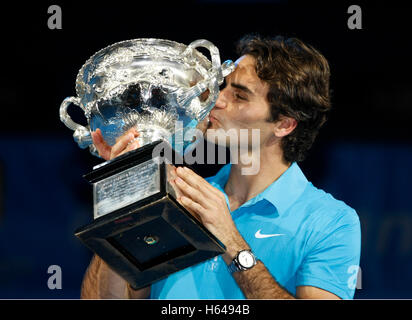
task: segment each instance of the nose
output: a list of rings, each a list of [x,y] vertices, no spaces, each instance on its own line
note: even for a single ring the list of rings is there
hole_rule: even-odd
[[[224,89],[220,91],[218,98],[215,104],[215,107],[218,108],[225,108],[227,104],[226,100],[224,96],[224,93],[225,89]]]

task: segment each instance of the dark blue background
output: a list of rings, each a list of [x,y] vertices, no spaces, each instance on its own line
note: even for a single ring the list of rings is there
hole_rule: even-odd
[[[205,38],[218,45],[223,60],[237,58],[234,52],[234,42],[245,33],[258,32],[267,35],[295,36],[314,45],[328,58],[332,69],[333,109],[330,119],[322,130],[308,158],[300,165],[310,181],[357,210],[362,226],[361,287],[356,293],[355,298],[411,298],[412,276],[412,208],[411,204],[412,156],[411,112],[410,47],[407,31],[411,29],[407,10],[393,1],[390,6],[381,2],[357,3],[342,2],[331,4],[313,2],[304,4],[294,1],[260,1],[256,2],[216,1],[153,3],[149,6],[118,1],[110,6],[102,3],[68,3],[59,1],[16,8],[19,14],[3,21],[4,43],[9,44],[9,60],[3,60],[1,85],[2,107],[0,140],[0,298],[78,298],[83,275],[92,254],[74,236],[74,230],[92,220],[92,189],[82,177],[98,160],[76,146],[72,138],[72,132],[59,121],[58,108],[64,97],[75,95],[74,86],[77,72],[85,61],[98,50],[117,41],[142,37],[166,38],[187,44],[196,39]],[[63,30],[47,29],[47,7],[53,4],[61,5],[63,13]],[[349,30],[347,26],[349,4],[360,4],[363,14],[363,30]],[[47,286],[49,265],[59,265],[62,270],[62,290],[50,290]],[[198,166],[203,176],[215,173],[218,166]],[[84,121],[79,111],[71,107],[70,112],[77,121]]]

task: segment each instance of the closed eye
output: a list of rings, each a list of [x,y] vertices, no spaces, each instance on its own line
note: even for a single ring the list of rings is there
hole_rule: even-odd
[[[243,96],[236,92],[235,91],[234,96],[237,100],[238,99],[246,101],[248,100],[247,98]]]

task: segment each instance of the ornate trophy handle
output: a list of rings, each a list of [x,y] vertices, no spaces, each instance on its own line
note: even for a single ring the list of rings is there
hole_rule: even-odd
[[[186,52],[190,51],[197,48],[202,47],[208,49],[210,53],[211,57],[213,71],[217,72],[216,73],[216,81],[217,81],[219,85],[223,82],[223,77],[222,73],[221,64],[220,54],[218,49],[214,44],[207,40],[203,39],[199,39],[189,44],[185,51]]]
[[[195,48],[202,47],[208,49],[211,56],[212,67],[209,73],[209,77],[198,83],[193,87],[182,95],[179,102],[183,105],[187,104],[194,98],[198,96],[207,90],[209,90],[208,98],[203,102],[201,102],[202,110],[197,116],[199,121],[203,120],[213,107],[217,99],[219,92],[219,85],[223,84],[224,77],[231,73],[235,68],[234,64],[231,60],[227,60],[222,65],[218,48],[214,44],[207,40],[203,39],[199,39],[190,43],[184,52],[183,55],[190,54]]]
[[[59,112],[60,116],[60,120],[70,129],[74,131],[73,135],[74,139],[83,150],[89,146],[94,147],[93,144],[89,128],[83,126],[73,121],[67,112],[68,106],[72,103],[77,106],[78,106],[84,111],[86,110],[82,107],[80,103],[80,99],[76,97],[68,97],[63,100],[60,106]]]

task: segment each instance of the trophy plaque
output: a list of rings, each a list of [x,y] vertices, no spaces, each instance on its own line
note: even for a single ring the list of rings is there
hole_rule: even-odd
[[[234,63],[229,60],[221,64],[218,49],[208,40],[197,40],[188,45],[161,39],[134,39],[113,44],[95,53],[81,68],[76,79],[76,97],[65,98],[60,107],[60,119],[66,126],[74,131],[73,137],[81,148],[88,148],[92,154],[98,156],[96,149],[91,138],[91,132],[99,128],[106,142],[112,146],[120,136],[134,126],[138,131],[140,147],[96,166],[83,177],[93,185],[93,213],[94,219],[91,223],[76,230],[75,235],[90,249],[100,257],[135,289],[142,288],[175,272],[216,256],[225,252],[225,246],[201,224],[199,220],[178,203],[175,190],[169,181],[174,166],[187,165],[185,158],[199,139],[187,139],[207,116],[217,100],[220,85],[225,77],[234,70]],[[72,103],[82,109],[87,120],[87,126],[79,125],[71,119],[67,111],[68,106]],[[211,61],[198,51],[199,46],[210,51]]]

